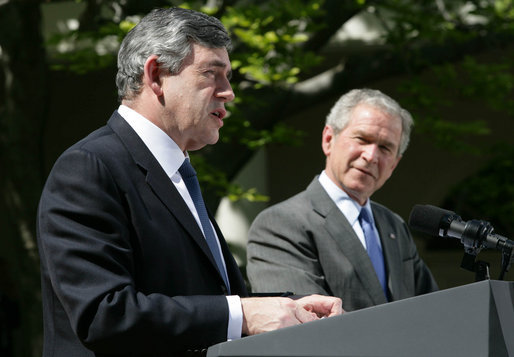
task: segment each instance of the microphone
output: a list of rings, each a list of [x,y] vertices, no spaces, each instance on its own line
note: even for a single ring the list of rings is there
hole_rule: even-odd
[[[484,248],[490,248],[500,250],[507,250],[511,251],[514,247],[514,242],[502,236],[493,233],[493,228],[489,222],[478,220],[463,221],[460,216],[454,212],[430,205],[415,205],[410,213],[409,222],[410,228],[433,236],[450,237],[460,239],[462,244],[467,248],[475,253]]]

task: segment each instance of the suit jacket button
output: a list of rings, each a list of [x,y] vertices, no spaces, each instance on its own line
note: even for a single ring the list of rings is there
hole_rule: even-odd
[[[228,291],[225,285],[223,284],[220,286],[223,294],[226,295],[228,294]]]

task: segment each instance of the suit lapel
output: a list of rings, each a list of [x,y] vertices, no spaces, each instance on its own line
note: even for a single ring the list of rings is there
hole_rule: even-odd
[[[346,258],[352,265],[365,291],[370,297],[375,304],[385,303],[386,301],[381,285],[374,271],[373,266],[365,249],[351,226],[346,218],[328,195],[319,182],[316,177],[307,189],[313,208],[318,214],[322,215],[325,219],[324,227],[330,236],[340,248]]]
[[[216,231],[220,243],[223,256],[226,266],[228,276],[231,288],[231,293],[234,295],[247,296],[248,292],[242,275],[238,265],[233,256],[226,241],[225,240],[221,231],[216,221],[208,209],[209,217]],[[214,257],[212,260],[214,261]]]
[[[175,216],[177,220],[195,241],[211,262],[214,267],[217,271],[216,264],[203,235],[194,217],[179,193],[163,169],[134,130],[130,126],[116,111],[111,117],[108,124],[121,140],[136,164],[146,175],[146,181],[156,195],[167,208],[171,214]]]

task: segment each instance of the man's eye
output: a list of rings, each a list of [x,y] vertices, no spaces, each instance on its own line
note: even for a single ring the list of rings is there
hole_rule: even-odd
[[[216,74],[214,70],[206,70],[205,72],[204,70],[204,75],[209,77],[214,76],[216,75],[214,74]]]

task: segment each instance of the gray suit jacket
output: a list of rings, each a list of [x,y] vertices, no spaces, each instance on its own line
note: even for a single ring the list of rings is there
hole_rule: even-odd
[[[309,294],[314,293],[336,296],[342,298],[345,312],[381,304],[386,302],[382,289],[366,251],[348,221],[315,178],[306,190],[285,201],[266,209],[257,216],[250,229],[247,251],[248,261],[247,273],[253,292],[264,292],[289,290],[299,294]],[[428,268],[419,256],[411,235],[406,224],[399,216],[383,206],[373,202],[371,204],[376,224],[382,243],[388,278],[388,285],[392,300],[397,300],[437,290],[437,285]]]

